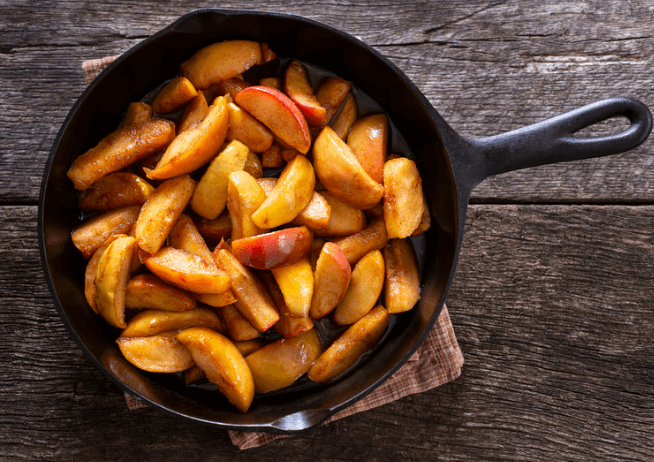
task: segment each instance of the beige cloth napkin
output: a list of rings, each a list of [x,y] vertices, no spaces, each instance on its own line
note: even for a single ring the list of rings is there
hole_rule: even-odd
[[[366,397],[328,419],[325,424],[393,401],[412,394],[423,392],[456,379],[460,375],[463,362],[463,357],[455,336],[447,308],[444,307],[439,318],[425,341],[411,358],[388,380]],[[275,435],[259,432],[228,431],[232,442],[241,449],[256,447],[290,435]],[[118,56],[112,56],[82,63],[87,85],[109,64]],[[129,394],[125,394],[127,406],[132,410],[148,406]]]

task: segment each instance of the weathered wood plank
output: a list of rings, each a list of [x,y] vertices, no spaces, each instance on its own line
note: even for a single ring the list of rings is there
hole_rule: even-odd
[[[650,293],[654,271],[651,224],[654,217],[654,206],[475,205],[470,208],[460,265],[447,303],[466,361],[462,377],[451,384],[334,423],[304,435],[277,441],[262,448],[241,452],[232,447],[225,432],[180,421],[150,409],[127,411],[120,390],[95,369],[70,339],[49,298],[38,259],[35,206],[0,207],[0,254],[7,265],[1,266],[0,355],[0,386],[0,458],[7,460],[225,460],[345,460],[488,460],[576,461],[651,460],[654,454],[650,441],[654,425],[654,362],[651,356],[654,315]]]
[[[222,2],[222,7],[290,12],[316,19],[358,36],[381,51],[403,69],[454,128],[467,137],[488,136],[529,124],[605,97],[619,95],[635,97],[652,106],[654,102],[651,68],[654,51],[654,10],[648,2],[580,2],[457,1],[441,3],[364,2],[345,5],[339,2],[285,2],[268,0],[264,2]],[[170,3],[117,1],[98,3],[67,1],[63,2],[40,2],[38,8],[25,2],[3,2],[3,22],[0,35],[0,84],[4,90],[0,103],[0,122],[4,128],[0,150],[0,203],[35,203],[46,157],[64,117],[84,87],[80,69],[82,60],[119,53],[195,7],[206,6],[203,2]],[[473,194],[474,202],[652,202],[654,178],[651,167],[652,143],[648,142],[631,155],[532,169],[499,176],[482,183]],[[591,131],[595,135],[622,125],[616,123]]]

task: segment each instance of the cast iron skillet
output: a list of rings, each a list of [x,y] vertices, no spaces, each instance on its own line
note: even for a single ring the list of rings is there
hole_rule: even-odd
[[[57,308],[72,337],[96,365],[125,390],[149,404],[175,415],[225,428],[274,432],[294,432],[314,427],[339,410],[366,396],[399,368],[421,344],[440,313],[451,282],[461,244],[469,192],[488,175],[544,164],[615,154],[635,148],[648,137],[652,125],[651,112],[641,103],[624,97],[600,101],[528,127],[486,139],[466,140],[453,131],[416,87],[397,67],[366,44],[336,29],[308,19],[282,14],[227,10],[199,10],[186,15],[121,56],[93,82],[74,105],[62,127],[50,153],[42,184],[39,208],[39,236],[43,267]],[[186,388],[168,375],[147,374],[126,363],[113,341],[118,333],[91,312],[84,299],[83,284],[85,262],[71,243],[70,232],[79,222],[76,192],[65,174],[74,158],[94,145],[116,125],[128,102],[141,100],[155,85],[175,76],[182,61],[206,44],[230,38],[250,39],[268,43],[279,56],[290,57],[327,69],[350,81],[379,104],[405,138],[421,170],[426,195],[431,208],[432,228],[425,234],[424,249],[418,249],[422,262],[422,297],[415,309],[399,317],[377,349],[355,372],[335,383],[256,399],[247,415],[236,412],[219,394],[195,388]],[[631,125],[621,133],[597,138],[579,138],[572,135],[582,128],[616,116],[627,116]]]

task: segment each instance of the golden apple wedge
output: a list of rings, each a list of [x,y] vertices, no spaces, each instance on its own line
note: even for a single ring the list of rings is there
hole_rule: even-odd
[[[259,269],[271,269],[292,264],[308,255],[313,241],[313,233],[306,226],[287,228],[265,234],[233,240],[231,244],[233,254],[243,265]]]
[[[252,374],[242,354],[231,341],[219,333],[207,328],[197,327],[183,330],[174,337],[189,350],[195,362],[204,372],[208,380],[217,385],[221,393],[226,396],[229,402],[242,412],[247,412],[254,398],[254,383]]]
[[[305,156],[297,156],[289,162],[282,172],[272,191],[267,196],[265,200],[251,216],[253,223],[261,229],[271,229],[292,221],[310,202],[314,192],[315,176],[312,164]]]
[[[97,308],[96,297],[95,279],[99,262],[107,247],[117,238],[127,236],[124,234],[116,234],[118,235],[113,235],[107,238],[103,244],[93,253],[93,255],[88,262],[85,271],[85,289],[84,291],[87,302],[94,312],[99,315],[100,314]],[[134,261],[138,261],[138,257]]]
[[[129,309],[149,309],[181,312],[195,308],[197,303],[195,298],[189,293],[166,283],[157,277],[151,274],[140,274],[131,278],[127,283],[125,297],[125,307]]]
[[[213,248],[223,239],[228,239],[231,234],[231,220],[228,211],[224,210],[216,219],[212,220],[201,217],[193,217],[194,222],[198,230],[205,240],[208,245]]]
[[[324,383],[340,375],[353,365],[367,351],[375,345],[384,333],[389,323],[390,315],[382,306],[377,306],[366,315],[351,326],[333,343],[321,355],[313,364],[307,373],[309,379],[318,383]]]
[[[95,280],[97,309],[101,316],[112,326],[122,328],[126,327],[125,318],[125,304],[124,304],[126,285],[130,275],[130,270],[136,250],[136,240],[129,236],[122,236],[111,242],[104,252],[97,266]]]
[[[215,262],[212,253],[189,215],[181,214],[171,230],[168,239],[168,245],[175,248],[187,251],[202,258],[203,262],[210,266],[215,266]]]
[[[316,92],[316,98],[320,105],[326,109],[325,123],[330,123],[333,118],[341,107],[347,96],[352,86],[352,83],[341,78],[337,77],[330,77],[321,82]]]
[[[216,43],[201,49],[190,58],[182,63],[180,69],[180,75],[189,79],[196,88],[204,90],[213,84],[236,76],[244,72],[252,66],[262,62],[261,46],[258,42],[242,40],[231,40]]]
[[[235,303],[237,299],[232,290],[230,288],[224,292],[216,294],[194,294],[197,300],[198,301],[207,305],[215,307],[221,307],[229,305]]]
[[[321,191],[320,194],[326,201],[330,208],[330,215],[326,226],[320,228],[314,229],[314,235],[321,237],[337,237],[346,236],[360,232],[365,228],[366,224],[365,216],[362,210],[350,206],[345,203],[332,194],[327,191]]]
[[[150,184],[135,174],[127,172],[114,172],[100,179],[84,190],[80,192],[78,197],[80,209],[86,211],[107,211],[123,207],[135,205],[143,205],[155,189]]]
[[[260,333],[238,310],[234,304],[218,307],[218,311],[223,321],[225,329],[229,338],[234,341],[246,341],[258,338]]]
[[[198,124],[205,118],[209,111],[209,107],[206,98],[202,92],[199,92],[190,102],[183,111],[178,125],[177,134],[181,133],[189,129]]]
[[[253,222],[251,218],[252,214],[263,204],[266,199],[266,194],[258,183],[256,179],[251,175],[244,171],[235,171],[228,175],[227,206],[231,223],[231,239],[235,240],[260,234],[263,230]]]
[[[355,122],[358,116],[358,107],[355,99],[353,95],[349,94],[346,99],[341,110],[334,120],[331,126],[336,134],[343,140],[347,139],[347,137],[351,128]]]
[[[317,319],[321,318],[330,313],[338,304],[345,294],[349,286],[351,278],[351,268],[343,251],[338,245],[332,242],[328,242],[323,245],[316,263],[316,267],[314,277],[314,291],[311,303],[310,314],[312,318]]]
[[[246,357],[246,361],[252,373],[256,393],[267,393],[290,385],[307,372],[311,365],[322,353],[322,344],[319,336],[314,328],[306,332],[288,339],[280,339],[257,350]]]
[[[131,125],[134,125],[145,122],[153,117],[153,112],[152,107],[148,104],[143,102],[133,102],[129,104],[124,117],[121,123],[121,128]]]
[[[163,156],[153,170],[145,169],[147,178],[161,180],[175,177],[193,172],[213,159],[218,153],[226,137],[229,119],[226,101],[224,97],[217,97],[209,108],[209,112],[202,121],[177,135],[167,148]]]
[[[268,271],[262,271],[259,274],[261,280],[268,290],[278,309],[280,317],[279,321],[273,326],[273,330],[284,337],[288,338],[293,337],[314,328],[314,322],[309,316],[301,317],[292,316],[281,291],[273,275]]]
[[[340,200],[355,208],[362,209],[367,209],[372,207],[382,199],[384,192],[384,188],[369,176],[358,161],[350,148],[330,127],[326,125],[313,143],[313,158],[315,173],[325,188]]]
[[[288,66],[285,72],[284,87],[286,93],[302,112],[310,125],[317,126],[325,124],[326,120],[326,110],[317,99],[309,82],[305,71],[301,63],[297,61],[292,61]]]
[[[359,261],[364,255],[373,250],[381,250],[386,246],[388,239],[385,223],[383,217],[379,217],[374,220],[363,230],[358,233],[332,241],[341,248],[351,266]]]
[[[389,313],[394,314],[411,310],[418,301],[420,297],[420,276],[417,261],[411,244],[408,239],[391,239],[383,251],[384,260],[386,265],[386,272],[384,292],[384,303]]]
[[[195,362],[191,354],[188,349],[175,339],[174,334],[170,332],[148,337],[119,337],[116,341],[121,352],[127,361],[139,368],[148,372],[163,373],[170,373],[181,372],[194,366]]]
[[[354,154],[363,168],[370,176],[374,180],[379,183],[382,183],[383,170],[387,157],[388,121],[385,114],[373,114],[358,119],[352,126],[347,138],[347,144],[351,147]]]
[[[227,140],[239,140],[254,152],[262,153],[268,150],[271,146],[273,142],[273,136],[270,130],[244,110],[231,101],[228,105],[229,115],[229,126],[227,134]]]
[[[157,94],[152,104],[152,108],[155,113],[164,114],[169,113],[181,107],[193,99],[198,93],[196,89],[190,81],[185,77],[177,77],[164,86]]]
[[[311,139],[307,122],[304,116],[292,100],[280,91],[273,88],[262,86],[251,86],[238,93],[235,98],[236,103],[269,128],[280,139],[303,154],[307,153],[311,144]]]
[[[424,203],[421,178],[415,162],[407,158],[399,157],[387,161],[384,166],[384,202],[383,206],[384,218],[389,238],[403,238],[411,236],[419,226],[424,212]]]
[[[82,254],[86,259],[90,259],[95,252],[110,236],[118,234],[128,234],[137,220],[141,207],[139,206],[129,206],[99,214],[93,217],[74,230],[71,235],[72,241],[75,246]]]
[[[374,250],[365,255],[355,266],[352,272],[350,284],[345,294],[337,306],[334,311],[334,320],[338,325],[351,324],[357,321],[367,314],[377,303],[384,284],[385,270],[384,260],[380,251]]]
[[[224,330],[221,319],[213,309],[204,307],[197,307],[192,309],[180,312],[174,312],[159,310],[149,310],[143,311],[134,316],[127,324],[126,328],[121,333],[121,337],[143,337],[155,335],[163,332],[176,331],[192,327],[205,327],[222,333]]]
[[[314,290],[314,277],[309,257],[305,257],[296,262],[285,266],[273,268],[271,271],[282,293],[291,316],[300,317],[308,317]]]

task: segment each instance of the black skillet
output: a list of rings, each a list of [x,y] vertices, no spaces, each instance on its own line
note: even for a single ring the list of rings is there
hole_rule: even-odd
[[[543,164],[602,156],[631,150],[645,141],[652,127],[651,112],[640,102],[626,98],[610,98],[521,129],[489,138],[468,141],[454,132],[416,87],[395,65],[361,41],[336,29],[305,18],[282,14],[228,10],[199,10],[186,15],[122,55],[89,86],[70,111],[51,150],[42,184],[39,209],[39,239],[45,275],[59,312],[72,337],[96,365],[125,390],[149,404],[175,415],[225,428],[274,432],[295,432],[316,426],[335,413],[367,395],[397,370],[419,346],[438,317],[451,283],[462,239],[467,202],[472,188],[490,175]],[[299,59],[308,65],[318,66],[350,81],[385,111],[418,163],[431,212],[432,227],[418,243],[423,285],[421,300],[413,310],[397,318],[375,352],[346,377],[326,386],[298,386],[287,392],[256,399],[247,415],[236,412],[219,394],[198,388],[185,388],[175,376],[144,373],[125,362],[114,342],[118,333],[90,312],[83,295],[84,260],[72,245],[69,232],[79,223],[76,192],[65,174],[72,161],[117,126],[128,102],[142,100],[156,85],[175,76],[182,61],[207,44],[230,38],[251,39],[267,43],[279,56]],[[628,117],[630,126],[619,134],[593,138],[577,138],[574,133],[586,127],[616,116]]]

